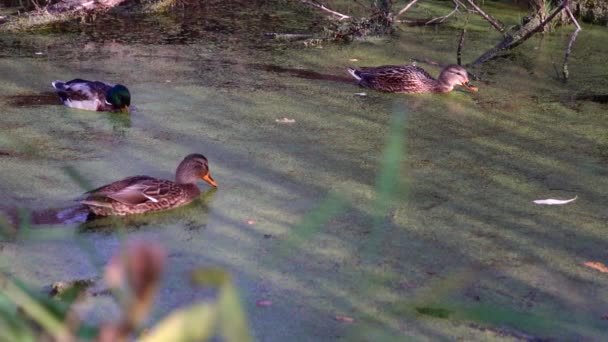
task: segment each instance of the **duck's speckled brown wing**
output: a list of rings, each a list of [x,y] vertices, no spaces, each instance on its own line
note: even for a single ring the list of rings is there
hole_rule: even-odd
[[[159,179],[147,176],[135,176],[118,181],[88,192],[85,198],[80,201],[89,207],[95,214],[102,215],[122,215],[147,212],[172,208],[189,202],[198,195],[198,187],[178,184],[168,180]]]
[[[361,79],[359,83],[362,86],[386,92],[425,92],[429,84],[435,79],[423,69],[419,67],[411,65],[401,66],[388,65],[377,67],[365,67],[360,69],[355,72]]]

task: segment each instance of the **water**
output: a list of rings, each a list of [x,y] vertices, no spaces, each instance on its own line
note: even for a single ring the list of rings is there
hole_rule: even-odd
[[[37,287],[56,281],[95,277],[120,244],[114,227],[124,224],[128,237],[161,240],[169,250],[169,266],[152,320],[157,320],[171,309],[211,295],[190,287],[186,272],[198,266],[223,267],[232,273],[243,296],[253,334],[260,340],[388,340],[403,337],[485,339],[520,331],[538,337],[599,339],[607,330],[600,317],[605,313],[608,281],[582,264],[586,261],[606,262],[607,176],[606,104],[576,97],[608,93],[606,62],[605,28],[584,27],[576,42],[570,64],[571,80],[565,84],[558,80],[552,62],[560,65],[570,30],[533,40],[508,58],[496,59],[475,70],[479,92],[456,91],[443,95],[388,95],[362,89],[344,80],[347,65],[401,64],[412,58],[427,58],[445,63],[454,62],[458,32],[450,28],[403,28],[398,37],[305,49],[264,39],[263,32],[304,32],[313,25],[289,9],[261,19],[244,9],[210,7],[201,18],[156,17],[126,23],[119,18],[87,29],[40,35],[4,35],[0,41],[1,136],[0,201],[4,208],[28,208],[38,213],[67,207],[84,191],[127,176],[143,174],[171,179],[178,162],[188,153],[204,153],[219,187],[216,192],[201,184],[203,196],[191,206],[164,213],[65,225],[46,225],[33,231],[37,239],[2,243],[3,269]],[[132,116],[71,110],[52,102],[50,81],[79,77],[125,83],[134,95]],[[393,116],[404,111],[402,170],[393,197],[379,221],[374,213],[377,183]],[[457,309],[474,305],[488,305],[546,319],[550,324],[526,324],[518,320],[473,324],[476,320]],[[498,41],[498,37],[473,20],[462,59],[470,62]],[[88,318],[95,321],[117,310],[108,298],[96,298],[82,307]],[[336,197],[341,208],[308,237],[311,210],[329,208]],[[450,307],[452,321],[420,315],[415,307]],[[531,203],[538,198],[572,198],[579,198],[567,206],[543,207]],[[355,324],[336,322],[335,315],[353,316]],[[255,307],[257,299],[272,299],[270,308]],[[42,238],[50,232],[64,232],[68,237]],[[296,120],[292,125],[274,121],[283,117]],[[84,189],[69,170],[85,180]],[[436,76],[438,68],[426,68]],[[365,90],[367,97],[354,96]],[[497,328],[482,330],[491,323]]]

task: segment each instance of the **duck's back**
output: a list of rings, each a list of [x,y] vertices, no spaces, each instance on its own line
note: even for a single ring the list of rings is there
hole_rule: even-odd
[[[376,67],[364,67],[357,70],[353,70],[351,74],[358,79],[361,86],[385,92],[404,93],[417,93],[428,92],[435,87],[436,81],[431,75],[422,68],[412,65],[403,65],[401,66],[391,65]]]

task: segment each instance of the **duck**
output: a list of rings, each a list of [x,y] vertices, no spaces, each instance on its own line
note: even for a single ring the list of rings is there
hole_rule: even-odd
[[[126,86],[119,84],[114,85],[100,81],[92,81],[81,79],[74,79],[66,82],[58,80],[51,82],[57,92],[63,104],[68,107],[79,109],[95,111],[120,112],[128,113],[131,100],[130,93]]]
[[[122,216],[170,209],[187,205],[200,195],[200,190],[197,184],[198,179],[201,179],[216,189],[217,184],[210,174],[207,158],[201,154],[194,153],[187,156],[180,162],[175,173],[175,181],[160,179],[143,175],[129,177],[103,186],[85,193],[78,201],[89,209],[91,213],[100,216]]]
[[[454,87],[459,85],[463,86],[471,91],[477,91],[478,89],[470,84],[467,71],[460,65],[451,64],[444,67],[437,79],[433,78],[430,74],[420,67],[413,65],[388,65],[375,67],[351,68],[347,69],[348,73],[357,80],[360,86],[384,92],[393,93],[444,93],[452,91]]]

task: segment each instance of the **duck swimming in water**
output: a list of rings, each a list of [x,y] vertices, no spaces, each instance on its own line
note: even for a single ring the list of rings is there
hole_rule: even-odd
[[[91,81],[80,79],[75,79],[67,82],[61,81],[53,81],[52,84],[60,97],[63,104],[69,107],[73,108],[96,111],[123,112],[128,113],[131,100],[130,92],[125,86],[120,84],[114,85],[99,81]]]
[[[477,88],[470,85],[467,71],[462,67],[458,65],[449,65],[444,68],[437,79],[433,78],[430,74],[420,67],[413,65],[396,66],[392,65],[372,67],[365,67],[358,69],[348,68],[348,73],[357,80],[360,86],[384,92],[397,93],[441,93],[453,91],[454,86],[461,85],[472,91],[477,91]]]
[[[88,207],[90,211],[99,216],[107,216],[114,215],[121,216],[170,209],[188,204],[201,194],[197,182],[198,178],[217,188],[217,184],[210,175],[207,158],[200,154],[190,154],[184,158],[177,168],[175,181],[160,179],[147,176],[135,176],[126,178],[87,192],[78,202]]]

